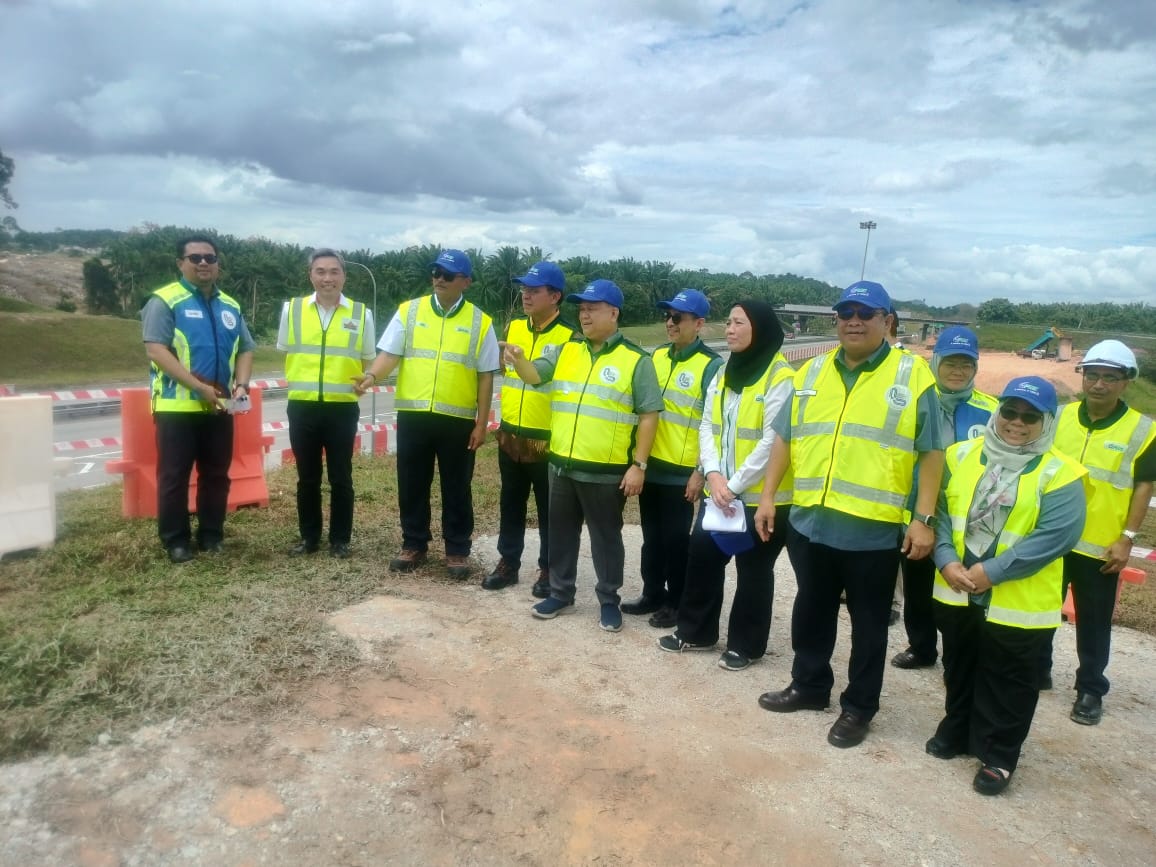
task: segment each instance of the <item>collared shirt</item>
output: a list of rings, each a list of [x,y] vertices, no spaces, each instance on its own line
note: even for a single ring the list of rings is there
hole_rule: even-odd
[[[400,319],[400,309],[394,313],[377,347],[379,350],[399,357],[405,357],[405,323]],[[477,369],[479,373],[494,373],[500,369],[499,347],[492,324],[484,332],[479,348]],[[464,305],[465,295],[461,296],[458,301],[448,312],[444,312],[437,300],[436,294],[431,294],[433,310],[437,315],[449,318],[459,313]],[[414,303],[419,303],[420,299],[414,299]]]
[[[902,524],[858,517],[820,505],[809,507],[792,506],[790,521],[795,530],[815,543],[843,550],[885,550],[898,547]],[[934,386],[929,386],[916,400],[916,431],[914,450],[917,454],[945,449],[945,440],[937,392]],[[847,368],[843,347],[836,350],[835,365],[848,394],[862,372],[878,368],[893,348],[884,340],[867,360],[853,369]],[[788,400],[780,410],[772,425],[775,432],[787,442],[791,440],[791,412],[793,401]]]
[[[634,368],[632,383],[633,410],[637,414],[662,411],[664,404],[652,358],[643,352]],[[601,474],[572,470],[562,470],[552,466],[551,470],[559,475],[564,475],[577,481],[611,484],[621,482],[622,473]],[[546,353],[532,361],[544,384],[553,380],[557,359],[557,352]],[[596,359],[612,350],[625,337],[619,330],[606,339],[599,351],[593,352],[589,339],[581,338],[588,352]]]
[[[1085,401],[1081,401],[1078,408],[1078,419],[1080,424],[1089,431],[1103,430],[1117,423],[1128,411],[1129,407],[1123,400],[1119,400],[1113,411],[1104,418],[1093,421],[1088,414]],[[1133,465],[1133,483],[1156,481],[1156,440],[1137,457]],[[1077,460],[1079,455],[1069,455]]]
[[[163,300],[153,295],[149,299],[141,311],[143,342],[160,344],[171,348],[175,334],[175,323],[172,310]],[[221,294],[216,284],[207,298],[201,290],[181,277],[178,282],[196,297],[207,310],[210,306],[211,300]],[[237,353],[252,352],[256,345],[242,315],[240,323]]]
[[[335,314],[340,310],[346,310],[352,313],[353,301],[340,293],[337,303],[334,308],[327,308],[317,303],[317,295],[315,291],[305,302],[307,309],[311,304],[316,311],[323,329],[327,330]],[[372,360],[375,356],[374,338],[376,333],[372,310],[367,307],[365,313],[365,333],[368,338],[362,340],[362,359]],[[287,300],[283,305],[280,321],[276,348],[282,351],[288,351],[289,303]]]

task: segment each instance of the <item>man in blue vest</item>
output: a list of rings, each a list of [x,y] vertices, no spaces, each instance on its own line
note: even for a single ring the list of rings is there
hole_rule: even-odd
[[[157,290],[141,310],[143,339],[150,364],[153,415],[157,433],[158,533],[172,563],[184,563],[194,558],[188,506],[188,489],[193,465],[197,466],[197,543],[202,552],[221,552],[230,483],[229,474],[233,450],[233,418],[228,412],[229,400],[247,396],[254,343],[235,300],[219,291],[216,284],[220,269],[218,250],[213,239],[198,235],[182,239],[177,244],[179,280]]]

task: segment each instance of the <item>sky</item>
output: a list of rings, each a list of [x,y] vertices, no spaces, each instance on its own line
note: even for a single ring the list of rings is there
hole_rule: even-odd
[[[422,243],[495,252],[501,245],[538,246],[550,255],[666,261],[683,268],[763,274],[793,273],[847,286],[865,272],[899,299],[947,305],[1004,297],[1017,301],[1156,302],[1156,19],[1148,1],[818,0],[569,0],[565,3],[431,0],[205,0],[196,4],[132,0],[0,0],[4,50],[0,54],[0,149],[15,160],[12,215],[26,231],[181,224],[299,244],[380,251]]]

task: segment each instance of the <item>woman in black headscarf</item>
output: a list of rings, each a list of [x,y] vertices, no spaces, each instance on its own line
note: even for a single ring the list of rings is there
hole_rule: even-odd
[[[728,626],[726,651],[720,656],[719,666],[737,672],[766,654],[770,625],[774,583],[774,563],[785,542],[785,521],[778,524],[782,529],[764,543],[755,532],[754,517],[774,436],[771,423],[781,406],[791,395],[793,370],[780,351],[785,334],[772,305],[760,300],[742,300],[732,308],[726,324],[726,339],[731,355],[708,389],[699,433],[700,461],[707,483],[690,540],[686,579],[675,632],[659,639],[659,647],[669,652],[713,649],[717,643],[724,596],[725,567],[735,556],[738,578]],[[735,519],[739,511],[745,515],[745,528],[737,532],[710,531],[712,512]],[[791,491],[788,484],[779,497],[789,504]]]

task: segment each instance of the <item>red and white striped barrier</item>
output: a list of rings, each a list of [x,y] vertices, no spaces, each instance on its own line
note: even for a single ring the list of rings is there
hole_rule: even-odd
[[[838,341],[826,341],[822,342],[789,347],[782,350],[784,357],[789,361],[799,361],[808,359],[822,354],[838,346]]]
[[[121,438],[111,437],[106,437],[72,441],[58,442],[53,444],[53,448],[55,452],[63,452],[94,449],[108,447],[120,447],[122,443]]]

